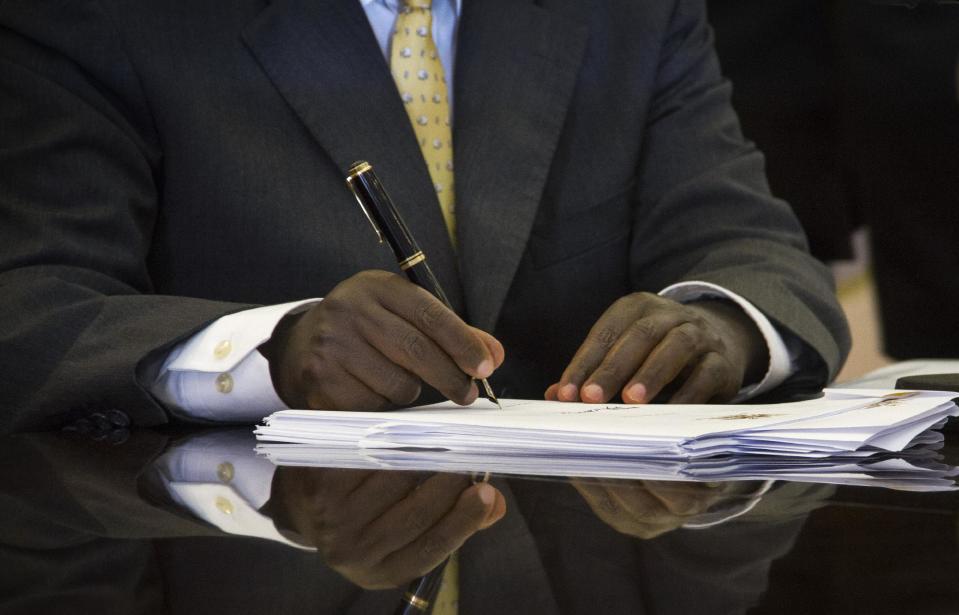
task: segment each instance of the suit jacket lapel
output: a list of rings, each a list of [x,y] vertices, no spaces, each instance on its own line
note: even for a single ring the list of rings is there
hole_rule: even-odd
[[[276,0],[264,9],[243,33],[244,40],[270,79],[311,134],[327,153],[341,176],[356,159],[369,160],[428,256],[435,272],[455,308],[462,309],[462,294],[454,255],[426,166],[388,67],[360,5],[356,0]],[[370,247],[375,247],[371,230]],[[344,181],[344,196],[348,194]]]
[[[587,39],[586,22],[519,0],[465,1],[460,24],[455,76],[454,143],[459,254],[468,312],[474,325],[491,331],[523,254],[562,128]],[[586,3],[570,2],[570,10],[581,11]]]

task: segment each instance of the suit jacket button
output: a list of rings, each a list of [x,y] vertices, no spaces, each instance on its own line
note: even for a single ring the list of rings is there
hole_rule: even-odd
[[[94,425],[89,419],[85,418],[81,418],[74,422],[72,430],[84,435],[88,434],[94,430]]]
[[[112,429],[113,426],[105,414],[100,412],[95,412],[89,415],[89,419],[97,432],[106,432]]]
[[[123,444],[129,437],[130,433],[128,429],[122,428],[111,430],[106,439],[110,444],[117,445]]]
[[[124,428],[129,427],[131,422],[128,415],[123,411],[116,409],[111,409],[106,414],[107,418],[113,426]]]

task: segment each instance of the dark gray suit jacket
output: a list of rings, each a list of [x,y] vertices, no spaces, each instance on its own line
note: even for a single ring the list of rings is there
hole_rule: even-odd
[[[850,345],[827,271],[807,255],[802,233],[788,205],[769,196],[760,153],[744,141],[714,54],[702,1],[470,0],[464,3],[457,43],[454,132],[459,249],[451,248],[425,166],[384,59],[358,2],[347,0],[60,0],[0,0],[0,383],[0,430],[57,426],[71,407],[122,407],[138,425],[153,425],[170,420],[137,380],[136,365],[217,317],[252,305],[325,295],[336,283],[365,268],[395,269],[389,251],[377,245],[344,182],[344,171],[354,159],[369,159],[403,211],[457,309],[474,325],[494,332],[507,348],[507,363],[494,379],[501,396],[536,397],[558,376],[596,318],[619,296],[684,280],[714,281],[744,296],[804,345],[807,385],[820,386],[836,373]]]

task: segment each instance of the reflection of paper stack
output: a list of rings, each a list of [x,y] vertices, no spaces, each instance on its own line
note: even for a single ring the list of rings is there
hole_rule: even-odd
[[[773,454],[820,456],[856,450],[866,446],[892,451],[902,450],[914,437],[958,411],[951,400],[955,393],[926,391],[914,392],[878,390],[827,390],[822,398],[785,404],[751,405],[596,405],[524,400],[503,400],[503,411],[483,399],[466,408],[447,403],[386,413],[310,411],[291,410],[274,413],[255,431],[260,440],[323,444],[356,445],[366,448],[433,448],[464,452],[497,452],[521,455],[529,454],[675,458],[683,459],[725,453]]]
[[[868,453],[817,458],[773,456],[727,455],[683,461],[671,460],[583,457],[547,457],[465,453],[447,451],[395,449],[362,449],[353,447],[266,443],[258,445],[256,450],[278,465],[335,468],[473,473],[491,472],[495,474],[546,477],[585,477],[615,479],[690,481],[768,480],[872,486],[914,491],[940,491],[956,489],[953,477],[959,475],[959,469],[940,463],[934,447],[921,444],[901,453]]]

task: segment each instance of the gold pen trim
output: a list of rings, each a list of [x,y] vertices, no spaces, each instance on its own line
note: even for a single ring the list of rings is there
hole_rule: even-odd
[[[354,180],[359,177],[362,173],[372,170],[372,166],[367,161],[359,161],[352,164],[349,170],[346,181],[357,202],[373,229],[377,236],[379,243],[384,243],[384,236],[373,217],[364,204],[362,199],[354,184]]]
[[[404,597],[405,601],[414,607],[423,611],[427,610],[429,606],[429,602],[418,597],[409,592],[407,592]]]
[[[348,172],[349,174],[346,181],[350,181],[356,177],[367,171],[373,169],[370,163],[366,161],[357,161],[352,164]]]
[[[409,257],[403,260],[398,263],[400,269],[404,271],[426,260],[426,257],[422,251],[418,251]]]

